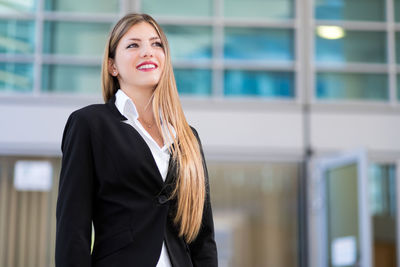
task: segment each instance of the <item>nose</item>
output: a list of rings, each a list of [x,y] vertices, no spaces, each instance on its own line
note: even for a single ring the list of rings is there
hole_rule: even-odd
[[[153,48],[150,44],[144,43],[146,44],[143,44],[141,48],[140,55],[142,57],[152,57],[154,53]]]

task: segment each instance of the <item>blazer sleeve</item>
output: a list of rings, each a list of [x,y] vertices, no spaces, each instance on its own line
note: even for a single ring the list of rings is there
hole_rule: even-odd
[[[206,196],[203,214],[202,225],[199,233],[195,240],[189,244],[192,262],[194,267],[201,267],[205,266],[210,267],[218,267],[217,253],[217,249],[215,241],[214,226],[211,204],[210,199],[210,192],[208,172],[201,143],[199,136],[196,130],[192,126],[192,129],[199,143],[201,154],[202,156],[205,175],[206,189]]]
[[[70,116],[67,121],[63,134],[61,149],[63,153],[56,211],[56,236],[55,263],[56,267],[91,267],[91,245],[92,211],[93,176],[93,162],[91,134],[87,120],[80,113],[75,111]]]

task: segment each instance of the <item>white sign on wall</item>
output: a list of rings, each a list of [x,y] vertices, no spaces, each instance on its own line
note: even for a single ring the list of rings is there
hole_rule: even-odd
[[[354,265],[356,262],[357,257],[356,238],[353,236],[348,236],[346,237],[342,237],[334,239],[332,243],[332,265],[336,267],[337,266],[345,266]]]
[[[51,163],[48,161],[36,161],[20,160],[15,163],[14,170],[14,186],[16,190],[21,191],[50,191],[52,186],[52,179],[53,169]]]

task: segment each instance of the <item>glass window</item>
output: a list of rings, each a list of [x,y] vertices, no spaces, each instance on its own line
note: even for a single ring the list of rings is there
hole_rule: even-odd
[[[369,166],[369,180],[370,203],[371,211],[372,215],[377,216],[381,215],[382,216],[386,215],[390,216],[395,217],[396,211],[396,195],[395,172],[395,166],[393,165],[373,164]]]
[[[400,22],[400,0],[395,0],[394,5],[395,3],[395,20],[399,22]]]
[[[235,59],[256,60],[289,61],[293,60],[294,54],[294,39],[293,30],[287,29],[260,29],[238,28],[225,28],[225,36],[224,55],[225,59]]]
[[[192,0],[187,0],[183,1],[179,0],[171,0],[167,1],[163,0],[141,0],[141,6],[142,12],[154,15],[181,16],[189,17],[192,16],[211,16],[213,13],[213,0],[204,0],[200,1]]]
[[[207,96],[211,94],[211,70],[195,69],[175,69],[174,72],[176,80],[178,91],[181,95],[194,95]]]
[[[45,22],[43,49],[44,53],[57,54],[72,54],[86,56],[102,56],[106,42],[108,33],[110,29],[110,24],[106,23],[91,23],[69,22]]]
[[[316,86],[317,90],[316,95],[318,99],[338,99],[361,100],[388,100],[388,79],[386,74],[355,73],[344,73],[320,72],[317,75],[317,82]]]
[[[33,21],[15,20],[0,20],[0,53],[15,54],[34,54],[35,25]]]
[[[262,18],[270,18],[277,19],[294,18],[294,0],[282,0],[278,1],[274,0],[252,0],[248,1],[236,0],[224,0],[224,15],[227,17],[239,17]]]
[[[0,2],[0,13],[4,13],[19,12],[27,12],[34,11],[36,8],[36,0],[3,0],[1,1]]]
[[[343,32],[344,36],[342,38],[334,39],[329,39],[330,37],[329,32],[330,26],[319,26],[317,30],[316,43],[316,60],[322,62],[354,62],[377,63],[385,63],[387,60],[386,49],[386,32],[347,31]]]
[[[396,182],[395,165],[373,164],[369,166],[369,183],[370,207],[372,219],[372,234],[373,242],[375,267],[380,267],[382,263],[391,261],[394,264],[388,264],[391,266],[395,266],[396,261],[396,223],[397,219],[396,190]]]
[[[397,97],[400,102],[400,74],[398,74],[397,77]]]
[[[400,32],[396,32],[396,50],[397,60],[397,64],[399,64],[400,66]]]
[[[211,27],[193,26],[164,26],[162,27],[167,36],[170,47],[172,59],[210,59],[212,56],[212,32]]]
[[[341,0],[315,0],[315,15],[317,19],[336,20],[348,20],[371,21],[385,21],[385,1],[381,0],[355,0],[351,1]]]
[[[225,86],[224,90],[224,94],[228,96],[254,96],[274,98],[294,98],[294,75],[292,72],[264,71],[254,71],[232,70],[226,70],[224,81]]]
[[[45,0],[45,9],[53,11],[72,12],[100,13],[115,13],[119,11],[119,0],[87,0],[83,1],[77,0],[67,0],[69,1],[61,0]]]
[[[4,91],[9,92],[9,91],[18,92],[28,92],[32,91],[33,87],[33,68],[32,64],[13,63],[7,62],[0,62],[0,91]]]
[[[48,92],[59,92],[84,93],[88,93],[101,94],[101,78],[100,74],[101,72],[101,68],[96,66],[86,66],[64,65],[44,65],[42,73],[42,83],[43,91]]]
[[[287,266],[294,267],[298,266],[298,252],[299,236],[298,232],[299,212],[298,194],[299,182],[298,178],[299,168],[297,163],[271,163],[209,162],[208,167],[209,172],[212,202],[219,262],[220,266]]]

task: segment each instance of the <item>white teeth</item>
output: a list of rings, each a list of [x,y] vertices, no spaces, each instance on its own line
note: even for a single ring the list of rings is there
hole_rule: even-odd
[[[143,65],[137,68],[140,69],[146,69],[155,68],[157,67],[153,64],[147,64]]]

